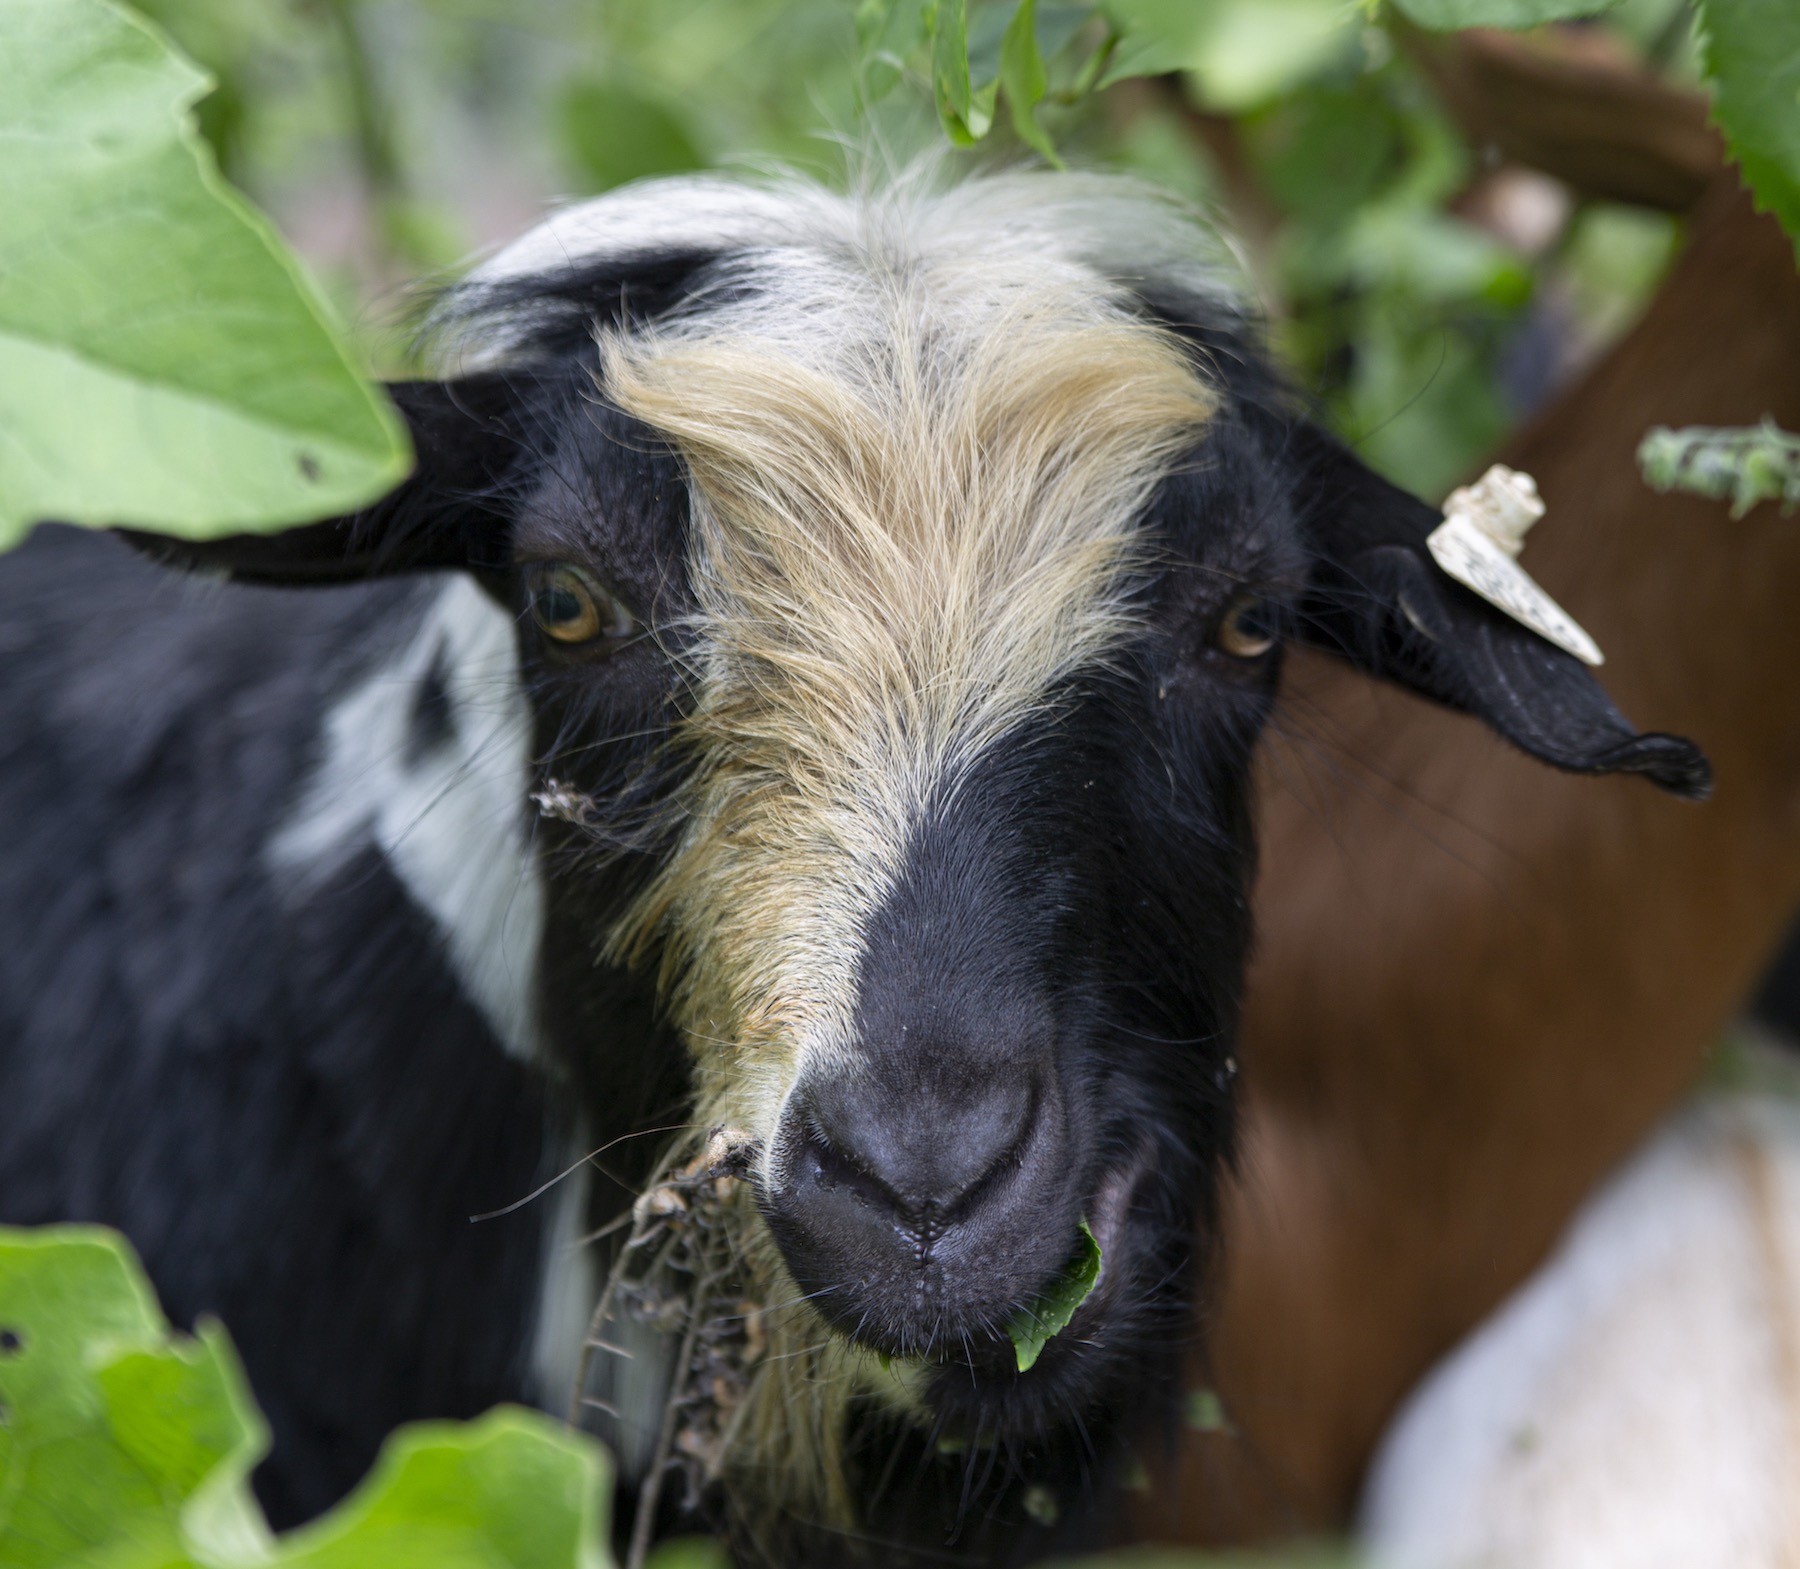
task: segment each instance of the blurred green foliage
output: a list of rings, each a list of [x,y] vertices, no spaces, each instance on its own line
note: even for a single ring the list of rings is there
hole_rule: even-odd
[[[1393,478],[1434,495],[1466,475],[1512,423],[1637,314],[1673,251],[1676,225],[1659,215],[1599,211],[1536,191],[1560,211],[1524,240],[1480,206],[1497,177],[1454,129],[1384,10],[1357,0],[1033,0],[503,0],[148,0],[144,3],[221,81],[201,119],[228,172],[264,204],[321,274],[380,369],[405,370],[408,287],[519,231],[553,198],[586,195],[641,176],[698,168],[791,166],[839,179],[869,162],[897,164],[957,140],[974,146],[937,155],[982,161],[1044,155],[1136,172],[1214,207],[1239,234],[1279,345],[1332,422]],[[1627,54],[1688,33],[1683,0],[1628,0],[1603,22]],[[1478,0],[1407,0],[1406,12],[1433,23],[1474,8]],[[1488,10],[1582,10],[1554,0],[1479,0]]]
[[[1558,20],[1589,17],[1606,10],[1613,0],[1396,0],[1396,4],[1412,20],[1426,27],[1445,30],[1472,27],[1489,27],[1519,29]]]
[[[96,1226],[0,1228],[0,1562],[12,1569],[60,1569],[77,1564],[142,1569],[607,1569],[607,1465],[593,1441],[540,1414],[503,1406],[470,1423],[415,1423],[392,1434],[366,1481],[329,1514],[279,1538],[271,1532],[249,1488],[250,1470],[269,1445],[267,1431],[224,1328],[207,1320],[194,1338],[171,1332],[132,1249],[118,1234]],[[1131,1552],[1085,1561],[1087,1569],[1350,1569],[1341,1549],[1311,1547],[1277,1556]],[[721,1545],[695,1537],[662,1542],[649,1556],[647,1569],[727,1569]]]
[[[1732,516],[1739,519],[1763,500],[1778,501],[1787,514],[1800,507],[1800,437],[1784,432],[1766,417],[1758,426],[1743,428],[1690,427],[1678,430],[1656,427],[1645,435],[1637,454],[1646,483],[1658,491],[1681,490],[1714,499],[1730,500]]]
[[[677,103],[636,86],[629,78],[611,77],[572,80],[559,96],[556,129],[572,168],[592,189],[603,190],[639,178],[690,171],[703,167],[706,161]]]
[[[1715,113],[1733,153],[1764,210],[1773,212],[1800,244],[1800,7],[1791,0],[1699,0],[1704,69],[1715,87]]]

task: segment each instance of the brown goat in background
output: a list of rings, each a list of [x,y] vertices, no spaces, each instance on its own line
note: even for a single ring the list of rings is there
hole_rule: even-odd
[[[1454,112],[1489,146],[1563,177],[1578,193],[1692,211],[1688,246],[1640,325],[1495,455],[1536,475],[1549,507],[1526,564],[1600,639],[1619,701],[1695,736],[1717,765],[1716,799],[1702,811],[1609,782],[1589,791],[1504,753],[1471,725],[1311,657],[1295,660],[1263,760],[1259,945],[1244,1020],[1245,1156],[1226,1203],[1226,1279],[1197,1383],[1218,1388],[1230,1424],[1187,1435],[1177,1467],[1139,1512],[1143,1534],[1177,1540],[1259,1539],[1321,1529],[1346,1520],[1375,1445],[1409,1388],[1540,1264],[1583,1198],[1687,1095],[1800,902],[1800,723],[1789,684],[1800,663],[1800,526],[1769,505],[1734,523],[1720,504],[1648,491],[1637,473],[1635,446],[1651,425],[1800,423],[1800,283],[1790,242],[1741,195],[1696,98],[1495,35],[1473,35],[1430,56]]]

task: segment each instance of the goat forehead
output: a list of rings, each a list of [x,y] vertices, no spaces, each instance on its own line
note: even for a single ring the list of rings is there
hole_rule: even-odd
[[[1128,311],[1116,288],[1092,273],[1015,256],[946,257],[880,233],[859,248],[738,257],[741,288],[726,302],[663,329],[604,340],[605,382],[617,402],[681,449],[694,487],[691,569],[718,680],[752,676],[760,704],[874,711],[905,729],[911,751],[992,736],[1066,670],[1094,656],[1122,630],[1116,583],[1152,488],[1205,424],[1213,401],[1176,339]],[[821,736],[840,753],[845,736]]]

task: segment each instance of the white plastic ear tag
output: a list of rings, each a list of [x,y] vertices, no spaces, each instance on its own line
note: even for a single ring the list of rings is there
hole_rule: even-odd
[[[1427,537],[1427,547],[1442,570],[1540,636],[1594,667],[1603,664],[1603,655],[1591,636],[1543,591],[1516,562],[1526,534],[1546,510],[1531,475],[1495,464],[1475,484],[1454,490],[1444,504],[1445,521]]]

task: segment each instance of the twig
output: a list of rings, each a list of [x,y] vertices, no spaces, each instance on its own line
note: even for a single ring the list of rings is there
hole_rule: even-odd
[[[586,1393],[596,1350],[630,1358],[630,1349],[607,1338],[606,1328],[614,1313],[649,1319],[665,1332],[674,1330],[672,1306],[683,1314],[682,1333],[652,1460],[644,1476],[635,1512],[626,1569],[642,1569],[667,1475],[680,1448],[688,1471],[690,1505],[705,1495],[743,1408],[748,1367],[762,1356],[762,1340],[746,1312],[741,1331],[710,1334],[712,1308],[735,1265],[723,1209],[750,1168],[756,1146],[747,1136],[721,1126],[713,1128],[699,1153],[672,1171],[673,1155],[620,1221],[630,1224],[583,1337],[569,1409],[572,1426],[590,1406],[622,1422],[624,1417],[614,1406]],[[706,1339],[704,1378],[696,1375],[702,1339]]]
[[[637,1501],[625,1569],[643,1569],[647,1556],[663,1482],[673,1449],[682,1388],[692,1362],[707,1300],[719,1277],[715,1274],[696,1281],[693,1295],[688,1304],[687,1322],[676,1366],[673,1387],[664,1409],[655,1452]]]

